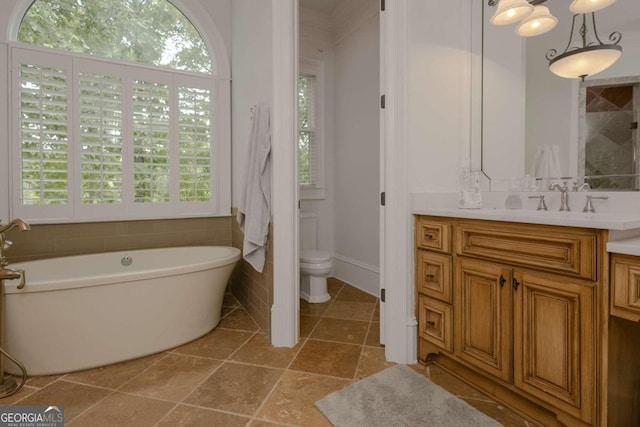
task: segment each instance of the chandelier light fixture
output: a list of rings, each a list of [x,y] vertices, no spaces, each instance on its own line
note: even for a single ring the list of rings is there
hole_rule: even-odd
[[[618,32],[612,32],[609,36],[609,43],[603,43],[597,32],[594,12],[613,4],[617,0],[573,0],[569,8],[574,14],[568,44],[560,55],[556,49],[550,49],[546,54],[550,71],[561,77],[570,78],[584,78],[598,73],[608,68],[619,59],[622,53],[622,47],[618,44],[623,36]],[[540,5],[547,0],[489,0],[488,5],[493,6],[497,5],[496,11],[491,18],[491,23],[495,25],[507,25],[521,21],[516,30],[517,34],[524,37],[531,37],[546,33],[555,27],[558,21],[551,13],[548,7]]]

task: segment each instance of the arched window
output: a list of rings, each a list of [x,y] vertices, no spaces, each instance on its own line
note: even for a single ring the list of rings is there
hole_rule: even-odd
[[[24,14],[18,33],[19,43],[10,47],[11,91],[13,117],[12,122],[12,214],[34,221],[73,221],[172,217],[202,215],[228,215],[230,187],[228,146],[229,142],[227,114],[220,114],[220,108],[228,108],[228,80],[219,83],[215,75],[215,61],[195,26],[169,0],[35,0]]]
[[[203,39],[190,21],[172,4],[166,0],[105,0],[101,1],[73,0],[36,0],[29,8],[22,21],[19,29],[18,40],[29,44],[110,58],[203,73],[212,73],[212,62]]]

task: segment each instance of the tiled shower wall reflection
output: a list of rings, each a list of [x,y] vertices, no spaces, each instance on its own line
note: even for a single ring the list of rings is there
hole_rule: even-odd
[[[231,289],[233,294],[250,314],[267,336],[270,336],[270,308],[273,303],[273,227],[270,223],[269,230],[269,240],[266,255],[265,265],[262,274],[255,271],[252,266],[242,259],[241,259],[232,276],[231,281]],[[242,250],[244,234],[235,218],[236,211],[234,208],[232,223],[232,245]]]
[[[14,229],[6,234],[6,238],[14,242],[7,252],[7,258],[11,262],[84,254],[114,251],[179,246],[214,245],[231,246],[231,217],[214,217],[212,218],[198,218],[163,220],[106,222],[90,223],[32,225],[29,232],[20,232]]]

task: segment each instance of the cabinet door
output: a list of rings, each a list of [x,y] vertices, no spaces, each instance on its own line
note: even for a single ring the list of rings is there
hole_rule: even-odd
[[[518,285],[514,292],[514,384],[526,392],[567,412],[589,423],[593,416],[592,412],[595,386],[595,345],[594,288],[591,283],[549,274],[520,270],[513,273]]]
[[[511,379],[510,359],[511,355],[511,281],[510,270],[498,264],[459,257],[456,263],[454,326],[455,353],[459,358],[492,375],[508,381]]]

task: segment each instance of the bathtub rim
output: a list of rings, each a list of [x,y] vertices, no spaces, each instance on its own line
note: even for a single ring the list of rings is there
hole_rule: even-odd
[[[240,249],[230,246],[198,245],[200,246],[182,246],[112,251],[48,258],[22,262],[9,265],[9,268],[26,269],[26,287],[17,290],[19,280],[4,280],[4,295],[16,295],[29,293],[63,291],[63,290],[130,282],[158,277],[165,277],[181,275],[187,273],[212,269],[237,262],[241,257]],[[174,265],[169,267],[150,269],[123,273],[121,272],[91,276],[83,276],[60,280],[29,282],[28,264],[40,261],[50,261],[58,259],[80,259],[88,256],[111,255],[115,254],[132,257],[141,252],[150,252],[186,249],[204,249],[213,248],[226,249],[222,256],[195,263]]]

